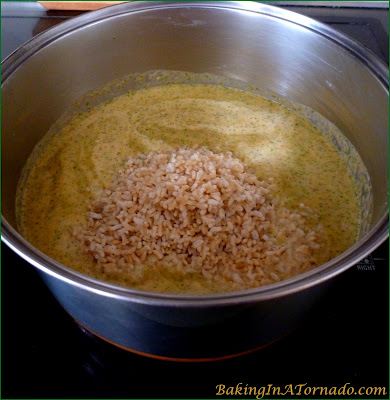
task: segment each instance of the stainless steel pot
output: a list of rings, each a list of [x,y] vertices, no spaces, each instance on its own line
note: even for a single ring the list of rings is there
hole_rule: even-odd
[[[309,18],[270,6],[249,2],[195,2],[137,2],[118,5],[80,16],[43,33],[24,45],[3,62],[2,73],[2,238],[13,250],[39,270],[42,277],[61,304],[79,323],[103,338],[127,349],[164,358],[199,359],[219,358],[260,347],[293,329],[326,287],[329,279],[355,264],[385,240],[388,233],[388,69],[374,55],[346,36]],[[18,234],[15,219],[15,192],[21,170],[34,146],[66,109],[87,92],[124,75],[158,69],[204,72],[241,79],[315,109],[336,125],[349,139],[361,155],[371,177],[374,202],[370,231],[346,252],[321,267],[290,280],[266,287],[235,293],[201,296],[167,295],[127,289],[94,280],[60,264],[38,251]]]

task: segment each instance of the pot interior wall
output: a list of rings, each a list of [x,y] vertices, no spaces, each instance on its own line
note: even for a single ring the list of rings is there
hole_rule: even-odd
[[[85,24],[43,46],[7,77],[2,88],[2,214],[15,229],[15,193],[21,170],[34,146],[66,109],[87,92],[129,73],[163,69],[210,73],[242,80],[313,108],[335,124],[348,138],[360,154],[371,176],[374,199],[372,225],[376,224],[386,213],[388,206],[388,90],[366,66],[345,49],[315,32],[291,22],[267,15],[241,10],[203,7],[178,7],[147,9],[135,12],[128,11],[114,17]]]

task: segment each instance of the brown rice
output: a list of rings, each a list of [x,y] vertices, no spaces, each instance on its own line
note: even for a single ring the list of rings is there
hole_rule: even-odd
[[[235,291],[277,282],[311,269],[314,265],[313,252],[321,245],[318,233],[308,229],[302,212],[289,210],[282,202],[274,197],[275,186],[272,180],[260,181],[254,174],[250,173],[244,164],[230,154],[216,154],[204,148],[182,148],[171,152],[145,154],[135,159],[129,159],[111,187],[98,194],[90,206],[87,224],[74,230],[76,236],[104,274],[115,276],[131,276],[133,280],[143,280],[146,271],[161,268],[179,275],[199,273],[209,282],[224,285],[227,281]]]

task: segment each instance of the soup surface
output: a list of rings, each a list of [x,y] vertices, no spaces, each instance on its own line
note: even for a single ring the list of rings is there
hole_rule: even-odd
[[[58,133],[52,135],[45,145],[33,153],[28,164],[27,177],[19,191],[18,219],[21,232],[35,247],[65,265],[99,279],[136,288],[161,292],[202,293],[237,290],[233,279],[225,282],[211,280],[196,271],[186,274],[176,273],[174,269],[151,270],[138,279],[132,279],[131,274],[112,273],[99,267],[96,260],[74,233],[76,228],[87,225],[92,204],[100,190],[110,187],[129,158],[136,159],[139,154],[165,152],[202,146],[215,154],[225,154],[229,151],[263,182],[273,177],[272,194],[286,209],[298,211],[304,219],[307,229],[315,231],[321,245],[314,249],[312,255],[315,265],[320,265],[343,252],[355,242],[358,233],[360,212],[354,182],[343,159],[329,139],[304,118],[279,104],[257,95],[236,89],[210,85],[171,84],[131,91],[98,106],[76,117]],[[277,276],[274,280],[259,282],[256,286],[279,281]]]

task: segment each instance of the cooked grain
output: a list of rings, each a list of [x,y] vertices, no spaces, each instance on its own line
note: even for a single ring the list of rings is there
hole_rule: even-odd
[[[145,154],[135,159],[129,159],[111,187],[98,194],[90,206],[87,225],[76,228],[75,235],[82,243],[86,252],[90,253],[101,270],[107,275],[130,276],[134,279],[143,280],[146,270],[164,268],[176,274],[200,273],[208,281],[224,284],[229,280],[233,289],[240,290],[273,283],[293,276],[308,270],[314,266],[313,251],[321,245],[318,233],[307,229],[303,212],[308,210],[300,203],[299,211],[287,209],[280,200],[274,197],[275,186],[272,180],[260,181],[254,174],[250,173],[244,164],[230,154],[216,154],[204,148],[182,148],[171,152]]]

